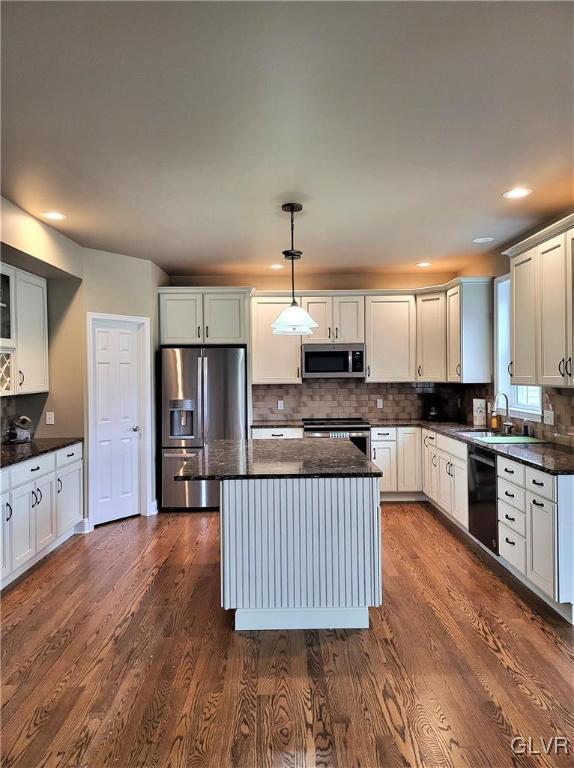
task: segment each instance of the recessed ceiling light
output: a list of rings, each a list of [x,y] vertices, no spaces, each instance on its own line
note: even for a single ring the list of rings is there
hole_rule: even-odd
[[[270,269],[277,270],[283,269],[285,265],[281,264],[272,264],[271,266],[270,264]]]
[[[526,197],[532,193],[532,190],[528,188],[520,186],[517,186],[503,193],[502,197],[509,199],[518,199]]]
[[[422,268],[430,267],[431,266],[431,262],[421,262],[417,263],[418,268],[419,267]]]
[[[46,219],[54,221],[59,221],[64,220],[68,217],[66,215],[57,211],[46,211],[41,213],[41,216]]]
[[[473,238],[472,242],[476,244],[484,244],[493,242],[495,238],[491,236],[481,236]]]

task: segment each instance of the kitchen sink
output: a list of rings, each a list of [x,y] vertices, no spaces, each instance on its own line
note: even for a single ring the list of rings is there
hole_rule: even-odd
[[[458,433],[463,437],[470,438],[486,444],[524,444],[543,443],[544,441],[534,437],[517,435],[502,435],[502,434],[490,431],[466,431]]]

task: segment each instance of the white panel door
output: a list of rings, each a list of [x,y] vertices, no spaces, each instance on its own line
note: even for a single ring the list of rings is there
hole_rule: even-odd
[[[438,480],[437,491],[437,502],[443,510],[450,514],[452,513],[452,478],[450,472],[451,460],[449,455],[439,451],[437,455],[438,469],[437,482]]]
[[[305,337],[304,343],[317,343],[321,344],[330,343],[335,340],[335,334],[333,318],[333,298],[330,296],[308,296],[302,298],[302,306],[311,316],[313,320],[318,323],[318,327],[314,329],[312,335]]]
[[[536,248],[511,259],[511,289],[512,301],[511,324],[511,384],[537,386],[537,362],[536,349],[537,345],[536,290]]]
[[[421,431],[419,427],[402,427],[397,430],[397,487],[398,491],[421,491],[422,487]]]
[[[161,344],[195,344],[204,342],[203,299],[203,294],[184,291],[175,293],[161,293],[159,298],[160,306],[160,338]]]
[[[537,346],[538,358],[538,383],[542,386],[565,386],[568,380],[567,343],[567,295],[568,291],[566,253],[566,236],[562,234],[549,240],[538,247],[537,285],[538,289],[538,342]]]
[[[373,462],[382,470],[383,474],[380,487],[381,492],[393,492],[397,491],[397,446],[395,441],[383,442],[378,441],[371,444],[371,457]]]
[[[10,491],[3,491],[0,497],[0,510],[2,517],[0,523],[0,580],[4,579],[11,571],[12,554],[11,549],[11,534],[12,522],[11,520],[13,513],[12,507],[10,503]]]
[[[456,459],[451,459],[452,463],[450,471],[452,475],[452,515],[464,528],[468,529],[468,482],[467,463]]]
[[[22,394],[49,391],[48,366],[47,290],[45,279],[17,270],[16,275],[16,327],[18,376],[16,380],[16,392]]]
[[[461,356],[461,290],[460,285],[448,290],[446,294],[446,305],[447,347],[447,380],[450,382],[460,382],[462,377]]]
[[[363,296],[351,295],[347,296],[333,296],[333,320],[335,343],[360,343],[364,342],[365,336],[365,301]]]
[[[414,296],[368,296],[366,302],[366,321],[367,381],[380,382],[405,382],[414,381],[416,376],[416,312]]]
[[[36,554],[36,534],[34,518],[35,494],[35,483],[31,482],[18,487],[11,492],[11,503],[13,512],[11,520],[12,524],[12,566],[14,570],[30,560]]]
[[[234,344],[247,343],[247,331],[245,307],[245,294],[224,293],[218,294],[207,292],[204,296],[204,339],[206,344]]]
[[[55,494],[56,477],[54,473],[50,473],[39,479],[36,482],[35,492],[37,500],[34,507],[34,511],[36,531],[36,551],[39,552],[50,544],[56,537],[56,517]]]
[[[527,557],[526,572],[527,578],[553,599],[555,598],[556,547],[555,540],[555,527],[556,505],[552,502],[529,493],[527,497]]]
[[[287,308],[291,303],[290,298],[274,297],[257,297],[252,300],[252,380],[254,384],[291,383],[301,383],[301,336],[274,335],[271,326],[283,309]]]
[[[570,229],[566,234],[566,305],[567,343],[567,373],[569,386],[574,386],[574,229]]]
[[[438,382],[446,380],[446,329],[445,294],[441,293],[429,294],[417,296],[417,381]]]
[[[95,434],[92,444],[95,455],[90,457],[89,468],[93,478],[90,506],[90,518],[93,525],[138,514],[140,510],[139,467],[141,437],[140,424],[140,396],[138,384],[140,359],[139,336],[137,328],[129,323],[102,321],[96,324],[94,338],[94,360],[95,370],[91,406],[94,412],[92,423]]]
[[[61,535],[83,520],[83,462],[80,461],[67,466],[59,470],[57,474],[57,494],[56,498],[57,520],[57,534]]]

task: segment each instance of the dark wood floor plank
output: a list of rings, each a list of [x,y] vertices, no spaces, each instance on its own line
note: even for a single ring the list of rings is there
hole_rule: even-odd
[[[509,745],[513,736],[571,735],[574,725],[574,649],[572,628],[534,600],[526,601],[485,564],[485,559],[448,530],[424,503],[383,505],[385,605],[371,611],[370,631],[232,632],[232,616],[219,607],[218,514],[169,514],[133,519],[101,527],[89,536],[74,537],[2,596],[2,766],[8,768],[220,768],[332,766],[364,768],[465,768],[566,767],[568,761],[550,756],[513,756]]]

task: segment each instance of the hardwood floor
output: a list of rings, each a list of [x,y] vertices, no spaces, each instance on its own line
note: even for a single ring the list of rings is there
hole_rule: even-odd
[[[2,766],[7,768],[124,767],[330,766],[351,767],[431,766],[484,767],[572,765],[572,755],[512,755],[510,743],[513,736],[531,737],[541,753],[540,737],[573,736],[574,657],[572,628],[548,610],[531,608],[421,504],[384,505],[384,607],[372,611],[370,631],[232,632],[232,616],[219,607],[218,515],[161,514],[156,518],[136,518],[98,528],[91,536],[75,537],[2,597]]]

